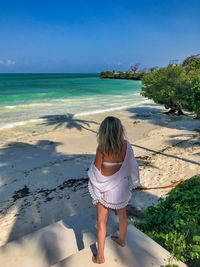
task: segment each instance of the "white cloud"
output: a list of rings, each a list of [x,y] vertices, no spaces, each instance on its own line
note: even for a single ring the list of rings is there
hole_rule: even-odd
[[[0,60],[0,64],[3,65],[7,66],[11,66],[15,65],[16,62],[14,60],[8,59],[6,60]]]
[[[6,65],[10,66],[11,65],[15,65],[15,61],[8,59],[6,61]]]

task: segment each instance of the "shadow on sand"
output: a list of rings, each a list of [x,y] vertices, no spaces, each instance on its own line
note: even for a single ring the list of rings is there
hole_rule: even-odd
[[[136,119],[144,120],[154,125],[158,125],[173,129],[195,131],[199,131],[200,129],[200,120],[194,120],[192,119],[196,116],[194,115],[174,115],[169,115],[161,109],[155,107],[161,107],[161,105],[156,104],[155,103],[153,108],[152,104],[143,104],[143,106],[141,107],[128,108],[127,111],[131,114],[129,118]]]
[[[0,150],[2,159],[2,163],[0,171],[1,175],[0,199],[1,211],[1,217],[3,218],[14,211],[16,212],[7,241],[7,243],[14,240],[20,244],[20,237],[63,219],[63,224],[73,229],[76,240],[78,250],[84,249],[83,232],[90,230],[85,228],[84,221],[77,224],[73,223],[72,217],[68,217],[71,213],[76,214],[80,213],[80,207],[72,201],[72,197],[73,193],[81,194],[81,199],[82,203],[86,203],[83,212],[95,214],[94,218],[97,219],[97,213],[96,206],[93,205],[91,197],[88,191],[88,178],[70,179],[62,179],[57,182],[59,172],[55,175],[51,176],[51,183],[48,182],[49,174],[48,170],[43,167],[57,166],[61,163],[67,163],[70,159],[70,164],[76,168],[75,162],[77,158],[85,171],[85,163],[89,167],[90,163],[95,155],[83,155],[63,154],[56,152],[56,146],[61,143],[55,143],[49,140],[41,140],[35,145],[15,142],[9,144]],[[40,249],[44,254],[46,259],[46,263],[50,265],[55,263],[60,260],[59,240],[53,231],[49,235],[41,236],[39,241]],[[127,209],[128,218],[132,217],[139,218],[140,214],[136,213],[137,207],[132,207],[129,205]],[[95,243],[91,247],[91,256],[97,249]],[[116,251],[119,257],[124,257],[118,249],[113,247]],[[111,218],[110,223],[115,225],[116,221]],[[33,220],[35,225],[35,230],[30,225]],[[141,194],[147,195],[149,193],[144,190]],[[0,250],[6,250],[6,246],[2,246]],[[41,201],[45,207],[40,209]],[[43,218],[47,218],[46,221],[41,224]],[[94,230],[95,223],[91,226]],[[86,157],[86,162],[82,163]],[[67,164],[66,166],[66,174],[67,172]],[[24,224],[20,224],[23,220]],[[53,245],[49,246],[50,242]]]
[[[97,132],[91,129],[90,128],[90,124],[98,124],[97,122],[89,120],[76,119],[74,114],[68,113],[67,114],[59,115],[49,115],[40,117],[41,119],[45,119],[46,121],[41,125],[55,125],[55,128],[53,129],[57,129],[59,127],[64,126],[69,129],[75,128],[76,129],[80,131],[83,129],[96,133]]]
[[[195,161],[191,160],[181,157],[179,157],[177,156],[164,153],[161,151],[157,151],[150,149],[147,148],[139,145],[134,144],[130,144],[134,147],[136,147],[150,152],[154,154],[155,156],[155,154],[159,154],[164,156],[173,158],[183,161],[193,164],[198,165],[200,166],[200,163]],[[197,143],[194,140],[191,145],[190,143],[190,146],[192,146]],[[200,143],[199,141],[198,144]]]

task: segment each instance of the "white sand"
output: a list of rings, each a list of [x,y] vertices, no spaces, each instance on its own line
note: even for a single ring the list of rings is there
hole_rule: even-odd
[[[90,115],[72,118],[66,117],[56,118],[45,124],[36,124],[32,123],[10,129],[5,129],[0,132],[0,212],[0,226],[1,230],[0,245],[4,244],[59,220],[66,216],[78,213],[82,210],[86,210],[92,217],[96,218],[96,208],[93,204],[87,188],[87,170],[95,154],[97,142],[95,132],[103,119],[110,114],[120,118],[126,129],[128,140],[133,144],[133,148],[140,167],[141,182],[144,187],[153,187],[167,185],[182,178],[184,180],[200,173],[200,142],[199,138],[200,120],[194,120],[192,115],[178,117],[165,115],[163,107],[153,104],[145,104],[141,106],[124,111],[118,111],[102,114]],[[156,205],[159,197],[165,197],[170,189],[134,191],[127,209],[130,220],[137,217],[132,215],[136,208],[143,209],[150,205]]]

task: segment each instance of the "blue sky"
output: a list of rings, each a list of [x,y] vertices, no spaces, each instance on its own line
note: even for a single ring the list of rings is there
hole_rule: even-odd
[[[134,63],[141,63],[140,68],[148,68],[152,66],[166,66],[170,59],[179,59],[179,63],[187,56],[200,53],[200,1],[194,0],[187,1],[171,0],[166,1],[160,0],[142,0],[138,1],[132,0],[98,1],[94,0],[70,1],[53,0],[43,1],[31,0],[27,1],[0,1],[0,72],[99,72],[105,70],[127,70]]]

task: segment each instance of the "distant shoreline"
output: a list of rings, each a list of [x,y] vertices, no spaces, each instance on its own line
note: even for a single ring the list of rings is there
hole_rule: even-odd
[[[120,79],[133,80],[140,80],[141,82],[141,79],[140,78],[136,78],[130,77],[132,78],[126,77],[101,77],[99,78],[106,79]]]
[[[107,79],[119,79],[136,80],[142,80],[142,76],[143,77],[145,72],[116,72],[118,73],[114,72],[107,71],[105,72],[101,72],[99,76],[100,78]]]

